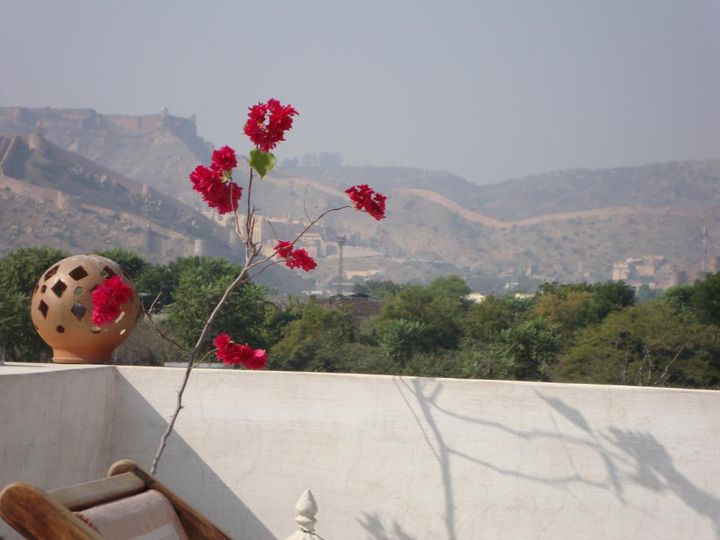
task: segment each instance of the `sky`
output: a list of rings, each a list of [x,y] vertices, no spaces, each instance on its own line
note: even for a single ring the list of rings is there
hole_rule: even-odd
[[[250,148],[241,131],[249,105],[273,97],[301,112],[286,140],[275,152],[280,160],[319,151],[338,152],[349,165],[407,166],[449,171],[481,184],[547,171],[581,167],[602,168],[674,160],[720,158],[720,0],[316,0],[195,0],[0,0],[0,106],[92,108],[102,113],[152,114],[166,107],[177,116],[197,115],[198,134],[217,146],[228,144],[243,152]]]

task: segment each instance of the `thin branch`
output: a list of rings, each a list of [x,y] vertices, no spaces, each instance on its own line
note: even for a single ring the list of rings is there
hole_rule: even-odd
[[[195,345],[189,355],[184,377],[177,398],[176,406],[166,429],[161,437],[160,443],[152,462],[150,473],[155,474],[161,457],[167,445],[168,438],[173,431],[176,420],[183,407],[182,400],[191,372],[194,366],[194,361],[209,333],[210,329],[233,290],[250,279],[249,271],[254,268],[271,260],[277,254],[278,249],[273,250],[271,254],[259,260],[255,261],[261,251],[253,239],[253,234],[256,223],[253,215],[254,209],[252,202],[253,169],[251,167],[247,195],[247,204],[248,212],[245,219],[246,238],[244,239],[245,249],[245,261],[237,277],[229,284],[205,323]],[[331,213],[351,207],[349,204],[324,211],[301,231],[291,243],[293,245],[314,225],[324,217]],[[273,261],[256,273],[253,277],[258,275],[279,261]]]
[[[209,332],[211,326],[233,290],[247,274],[247,261],[240,273],[226,289],[220,300],[215,307],[207,320],[195,345],[189,356],[182,384],[179,391],[175,410],[167,427],[161,438],[161,443],[153,459],[150,474],[156,474],[158,464],[166,445],[168,439],[173,430],[175,422],[180,411],[183,407],[182,402],[182,398],[196,357]]]
[[[276,260],[272,262],[261,268],[258,272],[251,276],[248,276],[247,280],[249,281],[255,278],[261,274],[267,269],[273,266],[282,262],[284,262],[280,260]]]
[[[162,295],[163,291],[163,290],[162,286],[161,288],[148,309],[147,312],[152,312],[156,304]]]
[[[672,364],[678,359],[680,355],[689,344],[691,342],[685,342],[681,347],[670,362],[666,365],[662,373],[656,380],[652,385],[654,386],[658,384],[663,381],[663,380],[667,375]]]
[[[144,315],[155,332],[160,338],[166,341],[174,346],[181,351],[185,351],[185,348],[173,339],[167,336],[159,327],[153,318],[152,313],[153,308],[158,300],[162,294],[162,289],[153,301],[150,307],[146,310],[141,302]]]
[[[192,360],[187,365],[182,383],[177,395],[177,401],[175,410],[171,418],[167,428],[161,439],[160,445],[153,460],[150,474],[153,475],[156,473],[159,460],[166,446],[169,435],[172,431],[179,414],[183,407],[182,402],[182,397],[188,382],[191,370],[194,366]],[[202,357],[201,363],[211,354],[215,350],[211,350]]]

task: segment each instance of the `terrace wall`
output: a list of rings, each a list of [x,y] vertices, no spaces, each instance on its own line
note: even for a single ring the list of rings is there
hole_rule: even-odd
[[[45,489],[49,489],[97,478],[105,475],[109,462],[117,372],[113,367],[65,367],[49,365],[16,365],[0,365],[0,489],[12,481],[27,481]],[[0,539],[20,538],[0,519]]]
[[[186,395],[187,401],[159,468],[159,476],[236,538],[258,540],[283,539],[293,531],[294,504],[304,488],[312,488],[319,505],[318,532],[328,540],[377,539],[618,538],[720,539],[720,393],[707,391],[299,373],[251,372],[207,369],[194,371]],[[45,471],[36,482],[45,486],[85,480],[114,460],[129,457],[148,467],[173,406],[183,370],[170,368],[88,368],[94,382],[73,380],[85,371],[21,375],[24,390],[7,399],[8,384],[0,366],[0,455],[3,459],[0,480],[28,479],[37,466]],[[75,393],[85,397],[85,409],[96,405],[112,430],[95,422],[91,432],[101,443],[79,438],[77,429],[86,423],[82,407],[57,406],[61,401],[73,402]],[[29,447],[5,441],[28,437],[29,425],[34,433],[50,430]],[[114,390],[101,393],[95,385],[106,385],[107,371],[117,369]],[[95,452],[92,459],[83,454],[88,448],[107,448],[106,460]],[[35,404],[28,410],[23,410],[23,397]],[[55,483],[52,474],[64,471]],[[59,468],[57,453],[65,456]],[[22,415],[25,421],[6,419]]]

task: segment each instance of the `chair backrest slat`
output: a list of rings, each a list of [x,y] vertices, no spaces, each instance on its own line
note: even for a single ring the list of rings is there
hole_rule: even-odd
[[[102,479],[74,485],[59,489],[48,491],[48,496],[72,511],[79,511],[100,504],[112,501],[142,492],[146,489],[146,483],[131,471],[123,474]]]

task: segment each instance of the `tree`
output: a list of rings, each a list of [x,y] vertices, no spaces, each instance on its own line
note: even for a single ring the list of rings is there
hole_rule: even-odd
[[[698,323],[688,313],[678,313],[668,302],[652,301],[629,307],[610,315],[598,326],[587,328],[578,335],[574,346],[560,356],[557,374],[560,380],[572,382],[588,382],[604,384],[653,385],[679,385],[697,387],[714,387],[720,382],[720,339],[716,328]]]
[[[391,281],[369,281],[364,283],[358,283],[353,286],[353,292],[356,294],[360,294],[381,299],[384,299],[397,293],[405,287],[404,285],[399,285]]]
[[[514,324],[518,319],[523,317],[527,302],[519,301],[511,297],[505,297],[487,296],[482,303],[470,304],[462,320],[463,334],[468,338],[487,344],[498,340],[501,332]]]
[[[661,300],[669,305],[677,312],[693,312],[693,305],[692,307],[694,289],[692,285],[688,284],[683,284],[669,288],[665,291],[660,298]]]
[[[172,303],[167,309],[167,317],[165,324],[177,340],[186,347],[191,347],[200,335],[203,326],[197,322],[206,320],[219,301],[223,293],[238,272],[237,266],[222,259],[206,257],[194,257],[183,261],[175,267],[180,269],[177,286],[172,293]],[[265,323],[269,306],[266,301],[264,289],[247,282],[233,290],[213,325],[213,335],[222,332],[228,333],[239,343],[252,343],[260,347],[268,347]]]
[[[150,266],[150,263],[133,251],[121,248],[114,248],[108,250],[98,251],[97,254],[112,260],[119,264],[125,271],[130,279],[134,281],[141,275],[144,270]]]
[[[312,303],[294,307],[299,316],[285,327],[282,339],[271,348],[269,358],[269,365],[274,369],[309,371],[340,371],[352,360],[342,353],[345,344],[354,340],[354,331],[350,314],[345,309],[324,309]]]
[[[460,301],[471,291],[463,279],[454,275],[438,278],[431,282],[426,288],[429,293],[435,297],[440,298],[445,298]]]
[[[541,285],[541,292],[534,310],[537,315],[544,317],[558,325],[563,339],[567,342],[577,330],[600,322],[611,313],[633,305],[635,300],[635,290],[622,282],[607,282],[605,283],[595,283],[565,284],[549,283]]]
[[[564,340],[568,341],[576,330],[599,322],[599,316],[595,295],[588,291],[572,290],[562,295],[550,293],[542,294],[534,307],[534,312],[537,316],[542,317],[557,325],[560,334]]]
[[[145,308],[148,309],[153,301],[158,297],[156,308],[161,308],[171,302],[177,283],[169,266],[151,264],[143,270],[141,274],[134,280],[135,286],[139,294]]]
[[[3,290],[19,292],[28,296],[32,295],[35,286],[43,273],[55,263],[68,256],[67,252],[49,247],[31,247],[16,250],[8,254],[0,260],[0,286]]]
[[[460,322],[464,308],[462,299],[453,295],[448,296],[429,287],[415,286],[409,286],[395,295],[387,299],[382,309],[381,320],[385,321],[394,319],[399,320],[413,321],[422,325],[422,331],[417,336],[417,346],[425,350],[434,350],[439,348],[454,349],[458,346],[462,333]]]
[[[537,317],[526,321],[522,321],[501,333],[501,343],[504,350],[505,362],[513,379],[521,380],[544,380],[548,378],[550,369],[555,362],[558,343],[551,323],[541,317]]]
[[[662,293],[662,291],[658,289],[651,289],[648,284],[642,284],[638,289],[636,293],[636,297],[637,301],[642,302],[655,299],[659,297]]]
[[[399,365],[404,367],[409,359],[418,349],[420,338],[424,331],[423,324],[416,321],[411,321],[404,319],[389,319],[389,320],[378,321],[377,330],[381,349],[394,361]]]
[[[30,314],[31,297],[38,281],[45,271],[58,261],[69,255],[65,252],[57,249],[45,247],[31,247],[13,251],[0,260],[0,346],[5,348],[8,359],[22,361],[42,361],[51,357],[50,350],[35,331]]]
[[[44,361],[51,357],[51,351],[38,335],[35,330],[30,316],[29,305],[29,296],[17,291],[9,291],[2,289],[0,293],[0,346],[4,348],[8,360],[15,361],[29,361],[33,362]]]
[[[704,280],[696,282],[693,287],[692,300],[692,305],[699,319],[703,322],[710,324],[720,324],[720,272],[715,272],[707,275]]]

